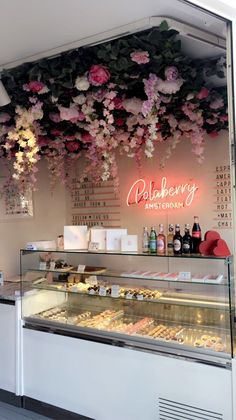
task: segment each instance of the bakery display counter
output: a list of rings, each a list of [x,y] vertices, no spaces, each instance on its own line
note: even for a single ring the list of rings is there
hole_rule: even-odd
[[[232,258],[178,257],[149,258],[149,255],[118,254],[92,253],[29,251],[22,250],[21,255],[22,279],[21,283],[22,297],[22,317],[26,327],[54,331],[97,341],[105,341],[110,344],[156,352],[227,366],[232,358],[232,323],[234,307],[232,303],[233,287]]]

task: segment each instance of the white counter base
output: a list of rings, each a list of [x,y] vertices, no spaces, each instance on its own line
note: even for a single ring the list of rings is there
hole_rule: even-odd
[[[226,369],[128,349],[27,329],[23,329],[24,358],[24,378],[23,395],[74,412],[99,420],[149,420],[166,419],[171,405],[171,415],[173,419],[179,420],[181,413],[191,420],[202,418],[205,420],[216,419],[232,420],[232,398],[231,371]],[[162,408],[162,415],[159,411],[160,405],[167,408]]]
[[[1,334],[0,343],[0,389],[11,392],[18,395],[17,388],[17,368],[18,364],[16,358],[17,357],[16,353],[18,344],[17,341],[16,332],[17,328],[16,307],[15,305],[0,303],[0,330]]]

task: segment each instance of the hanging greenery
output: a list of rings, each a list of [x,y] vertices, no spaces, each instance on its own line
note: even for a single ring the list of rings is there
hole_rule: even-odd
[[[22,187],[35,185],[38,161],[45,155],[52,177],[65,181],[66,177],[65,163],[83,156],[87,162],[85,172],[103,180],[111,178],[118,184],[116,157],[118,152],[134,159],[139,163],[144,156],[151,158],[158,144],[169,139],[174,147],[182,137],[187,137],[192,144],[192,150],[200,164],[204,157],[204,138],[207,133],[214,138],[220,130],[227,129],[227,105],[226,88],[212,88],[206,84],[206,74],[222,76],[222,67],[217,60],[206,63],[202,60],[194,60],[182,53],[177,31],[168,28],[167,23],[163,22],[159,27],[88,48],[82,48],[67,52],[51,59],[44,59],[35,63],[27,63],[3,74],[3,82],[11,98],[11,103],[0,111],[0,138],[1,156],[6,157],[13,167],[13,177]]]

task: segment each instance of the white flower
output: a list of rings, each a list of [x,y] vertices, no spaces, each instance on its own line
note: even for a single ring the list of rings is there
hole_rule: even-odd
[[[86,76],[78,76],[75,81],[75,86],[78,90],[83,91],[87,91],[89,88],[90,84]]]
[[[164,94],[174,94],[179,91],[184,81],[182,78],[181,78],[174,80],[169,81],[167,80],[162,80],[161,78],[157,78],[156,85],[156,89],[160,92]]]
[[[195,94],[193,93],[189,93],[186,98],[187,101],[192,100],[195,96]]]
[[[53,96],[52,94],[51,99],[52,103],[57,103],[58,102],[58,98]]]
[[[142,107],[142,103],[141,99],[134,97],[132,98],[130,98],[123,100],[123,106],[126,111],[135,115],[141,113]]]
[[[77,96],[72,98],[74,103],[79,104],[77,105],[82,105],[86,102],[86,98],[84,94],[79,94],[81,95],[77,95]]]

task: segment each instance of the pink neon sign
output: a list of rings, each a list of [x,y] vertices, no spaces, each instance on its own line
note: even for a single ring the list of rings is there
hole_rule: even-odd
[[[143,201],[145,201],[145,209],[162,209],[187,207],[191,206],[192,203],[195,197],[196,191],[198,190],[198,186],[194,182],[180,183],[172,186],[168,184],[167,177],[162,177],[160,185],[160,188],[155,188],[155,181],[147,181],[141,178],[135,181],[132,185],[128,192],[126,202],[128,207],[133,204],[138,204]]]

